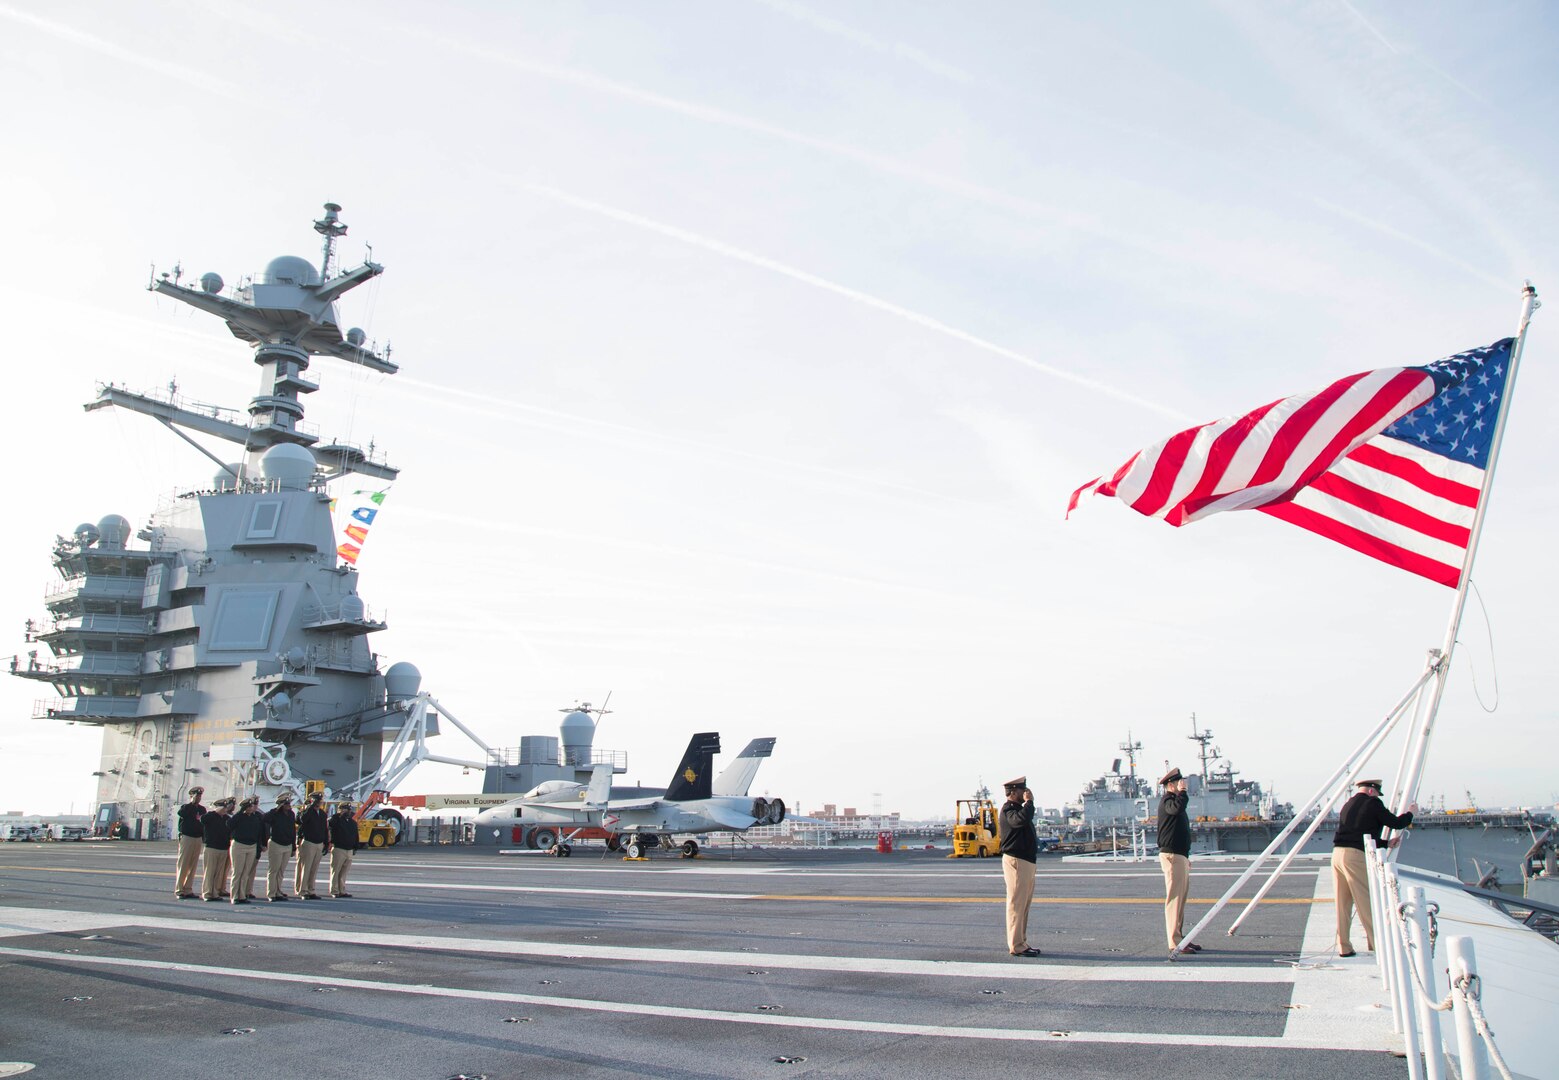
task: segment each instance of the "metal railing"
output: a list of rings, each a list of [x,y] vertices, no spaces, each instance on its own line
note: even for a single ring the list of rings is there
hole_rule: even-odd
[[[1366,838],[1366,857],[1373,910],[1376,914],[1376,959],[1392,1005],[1394,1029],[1404,1038],[1410,1080],[1448,1080],[1450,1065],[1440,1027],[1440,1015],[1449,1011],[1453,1026],[1457,1075],[1463,1080],[1492,1080],[1491,1063],[1503,1080],[1515,1080],[1499,1050],[1483,1007],[1473,939],[1468,936],[1444,936],[1444,953],[1436,960],[1436,951],[1441,942],[1437,918],[1439,906],[1428,900],[1422,886],[1403,886],[1396,867],[1370,839]]]

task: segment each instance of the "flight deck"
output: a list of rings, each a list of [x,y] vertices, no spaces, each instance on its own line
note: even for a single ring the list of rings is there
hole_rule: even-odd
[[[1077,864],[1041,857],[1029,933],[1042,958],[1009,958],[1004,947],[1000,861],[947,859],[944,851],[744,851],[636,862],[579,848],[572,859],[499,854],[490,848],[407,847],[361,854],[351,871],[351,899],[233,905],[174,900],[172,843],[11,844],[0,847],[0,979],[8,989],[0,1020],[0,1062],[32,1064],[35,1077],[184,1079],[236,1074],[445,1080],[456,1077],[959,1077],[1008,1075],[1090,1077],[1192,1072],[1200,1075],[1404,1077],[1374,963],[1367,956],[1338,960],[1331,948],[1330,870],[1316,863],[1291,870],[1235,939],[1214,928],[1201,955],[1168,961],[1163,940],[1162,878],[1152,863]],[[1193,861],[1189,920],[1199,918],[1244,864]]]

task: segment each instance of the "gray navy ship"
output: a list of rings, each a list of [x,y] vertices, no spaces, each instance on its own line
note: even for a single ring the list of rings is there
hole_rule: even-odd
[[[1213,732],[1198,727],[1193,713],[1191,740],[1197,743],[1200,766],[1198,771],[1186,770],[1190,797],[1189,810],[1198,832],[1233,831],[1259,823],[1283,822],[1292,816],[1292,806],[1279,803],[1255,781],[1240,779],[1232,763],[1212,744]],[[1128,828],[1155,821],[1158,793],[1152,778],[1137,775],[1137,760],[1143,745],[1129,736],[1118,748],[1126,755],[1127,771],[1121,772],[1122,758],[1115,759],[1109,772],[1089,782],[1080,795],[1069,816],[1073,829]]]
[[[156,396],[104,384],[86,410],[123,409],[152,418],[211,459],[215,471],[207,485],[169,499],[139,531],[117,513],[77,526],[55,542],[51,561],[60,578],[46,593],[47,617],[28,623],[28,653],[12,662],[13,675],[50,685],[59,697],[37,703],[35,715],[102,728],[103,740],[96,795],[98,829],[122,822],[131,837],[170,836],[173,812],[193,784],[208,792],[301,790],[303,780],[320,780],[330,792],[352,795],[380,770],[386,747],[416,715],[423,735],[438,732],[437,710],[408,708],[418,698],[421,674],[408,662],[382,668],[369,640],[387,625],[371,613],[359,591],[353,543],[339,544],[328,485],[351,475],[382,487],[398,474],[372,450],[338,441],[325,443],[304,424],[304,397],[319,390],[308,369],[321,357],[393,375],[398,365],[338,320],[337,299],[384,270],[371,260],[347,271],[335,267],[335,242],[348,231],[332,202],[313,228],[324,239],[320,267],[301,257],[281,256],[231,290],[215,272],[186,285],[178,273],[155,275],[149,289],[222,319],[234,336],[251,348],[260,388],[243,413],[185,402],[175,392]],[[231,445],[222,456],[210,452],[195,434]],[[373,519],[372,501],[357,520]]]

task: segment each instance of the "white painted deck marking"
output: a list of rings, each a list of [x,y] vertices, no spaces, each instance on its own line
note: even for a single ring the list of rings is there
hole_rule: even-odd
[[[988,1026],[970,1027],[894,1023],[796,1015],[754,1014],[617,1001],[589,1000],[478,989],[387,982],[126,958],[67,955],[45,951],[0,947],[0,955],[85,966],[130,968],[294,984],[321,985],[369,991],[375,994],[392,993],[632,1015],[641,1015],[764,1026],[914,1036],[1070,1044],[1162,1045],[1292,1050],[1307,1049],[1350,1049],[1299,1037],[1204,1035],[1093,1031],[1014,1030]]]
[[[506,956],[588,959],[626,963],[694,965],[835,972],[929,975],[1038,982],[1112,982],[1281,984],[1293,981],[1293,972],[1285,967],[1216,966],[1199,962],[1142,964],[1076,965],[1011,961],[983,962],[922,960],[860,956],[836,956],[636,947],[353,931],[342,929],[146,916],[0,907],[0,937],[86,931],[125,926],[219,935]]]
[[[647,873],[725,877],[761,877],[928,878],[947,880],[952,867],[940,866],[917,869],[814,869],[806,867],[701,865],[696,861],[667,860],[667,864],[650,871],[639,865],[580,865],[597,856],[590,855],[564,862],[550,861],[539,867],[525,865],[523,869],[547,873],[566,870],[578,874],[618,874],[643,875]],[[1049,870],[1036,873],[1036,880],[1085,881],[1103,878],[1163,881],[1160,870],[1104,870],[1086,865],[1073,869]],[[510,874],[521,868],[514,863],[485,864],[464,860],[428,862],[395,859],[375,869],[406,868],[473,871]],[[162,861],[171,867],[176,854],[145,854],[91,851],[95,857]],[[967,869],[971,881],[1001,880],[1000,862],[987,861],[980,877],[974,866]],[[1205,868],[1193,861],[1194,878],[1234,878],[1242,871]],[[1304,877],[1322,872],[1320,867],[1289,868],[1286,877]],[[378,859],[378,855],[367,855],[366,860]],[[28,852],[14,852],[21,857]]]
[[[1305,1042],[1321,1042],[1340,1048],[1379,1051],[1401,1046],[1401,1038],[1392,1033],[1392,1015],[1373,954],[1361,951],[1357,956],[1345,959],[1336,956],[1335,909],[1331,873],[1317,874],[1314,897],[1318,902],[1311,907],[1301,947],[1301,959],[1293,966],[1294,988],[1283,1036]],[[1355,945],[1363,943],[1361,929]]]

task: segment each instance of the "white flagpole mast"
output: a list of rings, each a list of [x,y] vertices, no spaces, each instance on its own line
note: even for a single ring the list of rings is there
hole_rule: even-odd
[[[1399,775],[1394,786],[1393,805],[1400,807],[1415,803],[1439,704],[1442,696],[1471,579],[1471,572],[1490,499],[1495,470],[1504,436],[1519,364],[1531,316],[1539,305],[1535,288],[1528,282],[1525,287],[1517,335],[1510,354],[1504,388],[1481,490],[1461,570],[1458,587],[1441,652],[1440,660],[1421,727],[1417,733],[1405,775]],[[1395,858],[1396,848],[1389,856]]]
[[[1171,955],[1177,955],[1199,935],[1240,890],[1276,852],[1313,809],[1316,817],[1305,836],[1310,834],[1335,802],[1334,785],[1346,775],[1351,780],[1368,761],[1401,718],[1404,711],[1412,707],[1434,672],[1429,665],[1409,690],[1378,725],[1295,814],[1277,835],[1183,938]],[[1257,904],[1303,846],[1302,840],[1293,845],[1289,853],[1271,873],[1270,879],[1227,933],[1233,937],[1240,923]]]

